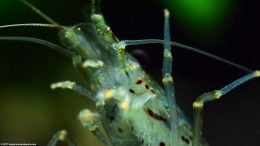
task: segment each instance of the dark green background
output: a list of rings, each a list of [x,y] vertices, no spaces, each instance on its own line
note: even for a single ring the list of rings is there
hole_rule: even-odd
[[[15,143],[30,142],[45,146],[53,133],[60,129],[67,129],[71,135],[79,145],[101,145],[88,131],[81,126],[76,117],[80,109],[94,107],[93,103],[81,96],[68,91],[57,90],[53,91],[48,88],[50,83],[63,80],[71,80],[82,84],[86,84],[72,64],[70,59],[46,47],[29,43],[13,42],[2,41],[0,47],[0,142],[11,142]],[[154,0],[110,0],[102,1],[102,10],[109,24],[116,35],[121,39],[163,38],[163,8],[169,8],[172,15],[171,19],[172,39],[210,52],[253,69],[260,68],[259,44],[260,40],[259,16],[260,12],[256,1],[249,2],[240,0],[236,1],[227,0],[201,6],[191,5],[189,0],[181,2],[177,0],[166,1]],[[260,134],[260,109],[259,104],[260,90],[259,79],[250,82],[234,91],[219,101],[207,104],[204,121],[204,135],[211,146],[243,146],[247,145],[252,146],[257,145]],[[174,47],[174,75],[177,100],[188,116],[192,118],[192,110],[191,105],[193,100],[202,93],[219,88],[245,74],[245,72],[200,55],[185,51]],[[85,21],[79,10],[86,4],[86,0],[34,0],[30,1],[52,18],[63,25],[71,25]],[[16,0],[0,1],[0,25],[19,23],[38,22],[45,22],[44,20]],[[0,30],[1,36],[28,36],[37,37],[56,42],[57,38],[57,31],[39,28],[12,28]],[[162,61],[162,47],[158,45],[140,46],[149,56],[149,62],[144,68],[159,81]],[[130,52],[140,47],[129,47]]]

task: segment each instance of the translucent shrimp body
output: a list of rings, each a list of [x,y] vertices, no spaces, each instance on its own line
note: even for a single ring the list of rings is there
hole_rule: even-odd
[[[110,139],[113,146],[131,145],[147,145],[154,146],[163,145],[170,146],[170,135],[171,131],[170,126],[170,119],[169,108],[167,104],[167,100],[164,92],[161,87],[148,76],[143,70],[138,62],[125,50],[125,46],[119,43],[117,38],[113,34],[109,27],[105,23],[102,15],[94,14],[96,22],[79,24],[72,27],[65,27],[60,33],[60,37],[61,41],[67,49],[76,53],[77,55],[73,57],[74,64],[85,78],[89,86],[87,88],[95,98],[92,97],[96,103],[100,116],[102,122],[107,134]],[[192,135],[192,131],[191,127],[180,110],[179,111],[180,146],[186,146],[191,145]],[[84,126],[84,121],[81,116],[81,120]],[[97,23],[103,25],[96,25],[97,19],[99,19]],[[85,120],[85,124],[89,122]],[[157,133],[161,130],[160,134]]]
[[[260,70],[254,71],[230,61],[195,48],[178,43],[170,41],[170,37],[169,18],[170,14],[168,10],[164,9],[164,40],[153,39],[141,40],[131,40],[119,41],[108,26],[107,26],[103,17],[99,12],[99,5],[100,1],[91,0],[89,11],[85,13],[89,19],[88,23],[82,23],[69,27],[62,26],[58,24],[25,0],[20,0],[52,24],[17,24],[0,26],[0,28],[15,27],[20,26],[25,27],[29,26],[38,27],[46,27],[60,30],[59,37],[63,47],[41,39],[26,37],[17,37],[1,36],[0,40],[17,41],[27,41],[37,43],[48,46],[72,58],[74,66],[78,69],[86,82],[88,86],[84,87],[70,81],[65,81],[51,84],[52,89],[60,88],[67,89],[71,89],[91,99],[96,105],[98,112],[94,113],[87,109],[84,109],[79,113],[78,118],[83,126],[91,132],[102,142],[107,146],[208,146],[202,137],[202,117],[203,107],[205,103],[219,99],[226,94],[240,85],[252,79],[260,77]],[[219,89],[203,94],[197,98],[193,104],[194,114],[194,129],[191,125],[177,105],[175,98],[172,74],[172,61],[171,46],[176,46],[199,53],[250,73],[234,81]],[[163,59],[162,80],[164,88],[160,87],[142,68],[136,59],[129,54],[124,48],[129,45],[152,44],[150,43],[159,43],[164,45]],[[56,146],[59,140],[66,142],[70,146],[75,146],[74,141],[69,138],[65,130],[60,130],[50,141],[48,146]],[[100,120],[107,136],[101,131],[98,125]]]

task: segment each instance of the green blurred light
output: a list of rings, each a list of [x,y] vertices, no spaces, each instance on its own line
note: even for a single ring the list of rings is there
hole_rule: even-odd
[[[217,32],[223,28],[227,22],[227,18],[228,18],[231,7],[230,6],[230,1],[226,0],[166,0],[167,3],[174,16],[174,19],[177,19],[190,31],[200,32],[207,33]]]
[[[183,0],[179,1],[175,1],[179,3],[180,8],[182,8],[183,14],[186,14],[186,18],[188,15],[188,17],[199,20],[212,19],[213,17],[218,15],[218,8],[219,10],[218,2],[217,2],[213,0]]]

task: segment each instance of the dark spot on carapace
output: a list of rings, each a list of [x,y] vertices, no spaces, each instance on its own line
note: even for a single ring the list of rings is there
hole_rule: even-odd
[[[118,110],[119,110],[117,105],[116,104],[112,105],[111,104],[112,108],[110,108],[110,106],[108,107],[105,108],[107,109],[111,109],[110,110],[109,110],[106,112],[108,119],[109,117],[110,122],[114,122],[112,121],[116,120],[116,116],[118,112]],[[107,106],[110,104],[105,105]]]
[[[164,142],[160,142],[159,145],[160,146],[165,146],[165,143]]]
[[[130,76],[128,72],[126,70],[125,73],[126,74],[129,79],[130,77]]]
[[[144,139],[142,139],[141,143],[143,146],[144,143]]]
[[[115,117],[114,116],[110,116],[109,118],[110,122],[114,121],[115,119]]]
[[[146,84],[145,83],[145,88],[147,89],[151,88]]]
[[[150,108],[146,108],[145,110],[148,115],[153,118],[157,120],[163,121],[163,122],[167,123],[167,119],[153,112]]]
[[[153,89],[149,90],[153,93],[155,93],[155,91]]]
[[[137,85],[142,84],[143,81],[141,80],[137,80],[136,83]]]
[[[186,144],[190,144],[190,140],[184,136],[181,136],[181,138]]]
[[[134,94],[136,92],[132,89],[129,89],[129,92]]]
[[[123,133],[123,129],[119,127],[118,126],[118,131],[121,133]]]
[[[134,127],[132,126],[131,125],[131,130],[134,131]]]

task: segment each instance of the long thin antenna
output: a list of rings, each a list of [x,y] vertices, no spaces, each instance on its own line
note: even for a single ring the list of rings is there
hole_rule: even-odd
[[[176,42],[171,42],[171,45],[174,46],[182,48],[190,51],[195,52],[199,54],[201,54],[208,57],[219,61],[232,66],[245,71],[248,72],[252,72],[253,70],[246,67],[238,64],[229,60],[223,58],[210,53],[193,47]],[[159,44],[163,44],[164,42],[164,40],[156,39],[146,39],[142,40],[123,40],[118,43],[123,43],[121,44],[126,46],[131,45],[135,45],[150,44],[154,44],[158,43]]]
[[[0,29],[4,28],[17,27],[46,27],[48,28],[61,29],[65,27],[57,24],[50,24],[36,23],[25,23],[23,24],[16,24],[4,25],[0,26]]]
[[[59,25],[58,24],[58,23],[49,17],[36,7],[30,3],[26,0],[19,0],[19,1],[27,6],[31,9],[36,13],[49,22],[53,24]]]

